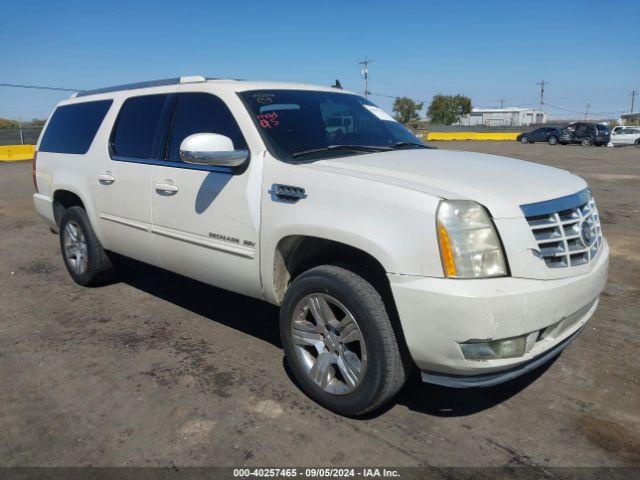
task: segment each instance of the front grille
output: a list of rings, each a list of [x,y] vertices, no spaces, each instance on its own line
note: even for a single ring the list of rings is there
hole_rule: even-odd
[[[549,268],[564,268],[587,264],[595,258],[602,245],[602,235],[600,221],[595,202],[588,189],[577,194],[555,200],[521,206],[524,212],[538,246],[539,254]]]

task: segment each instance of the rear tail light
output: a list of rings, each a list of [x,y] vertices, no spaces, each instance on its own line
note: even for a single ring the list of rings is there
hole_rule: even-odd
[[[36,176],[36,167],[37,151],[34,151],[34,154],[32,162],[32,178],[36,194],[38,191]]]

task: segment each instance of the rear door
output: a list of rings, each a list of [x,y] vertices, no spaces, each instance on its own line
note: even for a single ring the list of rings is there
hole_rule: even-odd
[[[154,94],[127,98],[123,103],[111,133],[109,149],[102,155],[98,175],[97,200],[100,226],[106,248],[129,257],[148,263],[156,265],[160,263],[159,257],[154,247],[151,232],[151,182],[154,164],[161,151],[163,132],[167,127],[171,104],[175,95],[165,94]]]
[[[640,137],[640,127],[626,127],[625,129],[625,133],[630,136],[629,137],[629,143],[631,144],[635,144],[638,140]]]
[[[256,297],[262,297],[257,250],[260,213],[259,187],[262,173],[260,167],[253,168],[252,160],[239,170],[228,167],[202,166],[182,162],[179,156],[180,145],[187,136],[198,133],[217,133],[231,138],[235,149],[248,149],[244,136],[226,103],[213,94],[201,92],[179,93],[165,152],[165,158],[154,167],[152,185],[153,235],[163,266],[170,270],[207,283]]]
[[[640,128],[624,127],[621,132],[622,134],[618,136],[621,137],[621,143],[625,145],[629,145],[634,144],[636,140],[640,135]]]

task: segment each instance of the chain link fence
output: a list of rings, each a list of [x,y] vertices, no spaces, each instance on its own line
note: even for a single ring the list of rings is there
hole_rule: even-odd
[[[0,145],[30,145],[36,144],[43,127],[41,126],[25,126],[24,128],[0,129]]]

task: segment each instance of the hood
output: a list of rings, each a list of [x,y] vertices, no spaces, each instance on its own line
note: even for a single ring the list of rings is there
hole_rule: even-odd
[[[573,194],[588,187],[584,180],[566,171],[552,167],[505,157],[462,151],[414,149],[351,156],[318,161],[308,164],[309,168],[343,174],[419,191],[445,199],[468,199],[484,204],[495,218],[514,218],[523,216],[520,205],[539,202]]]

